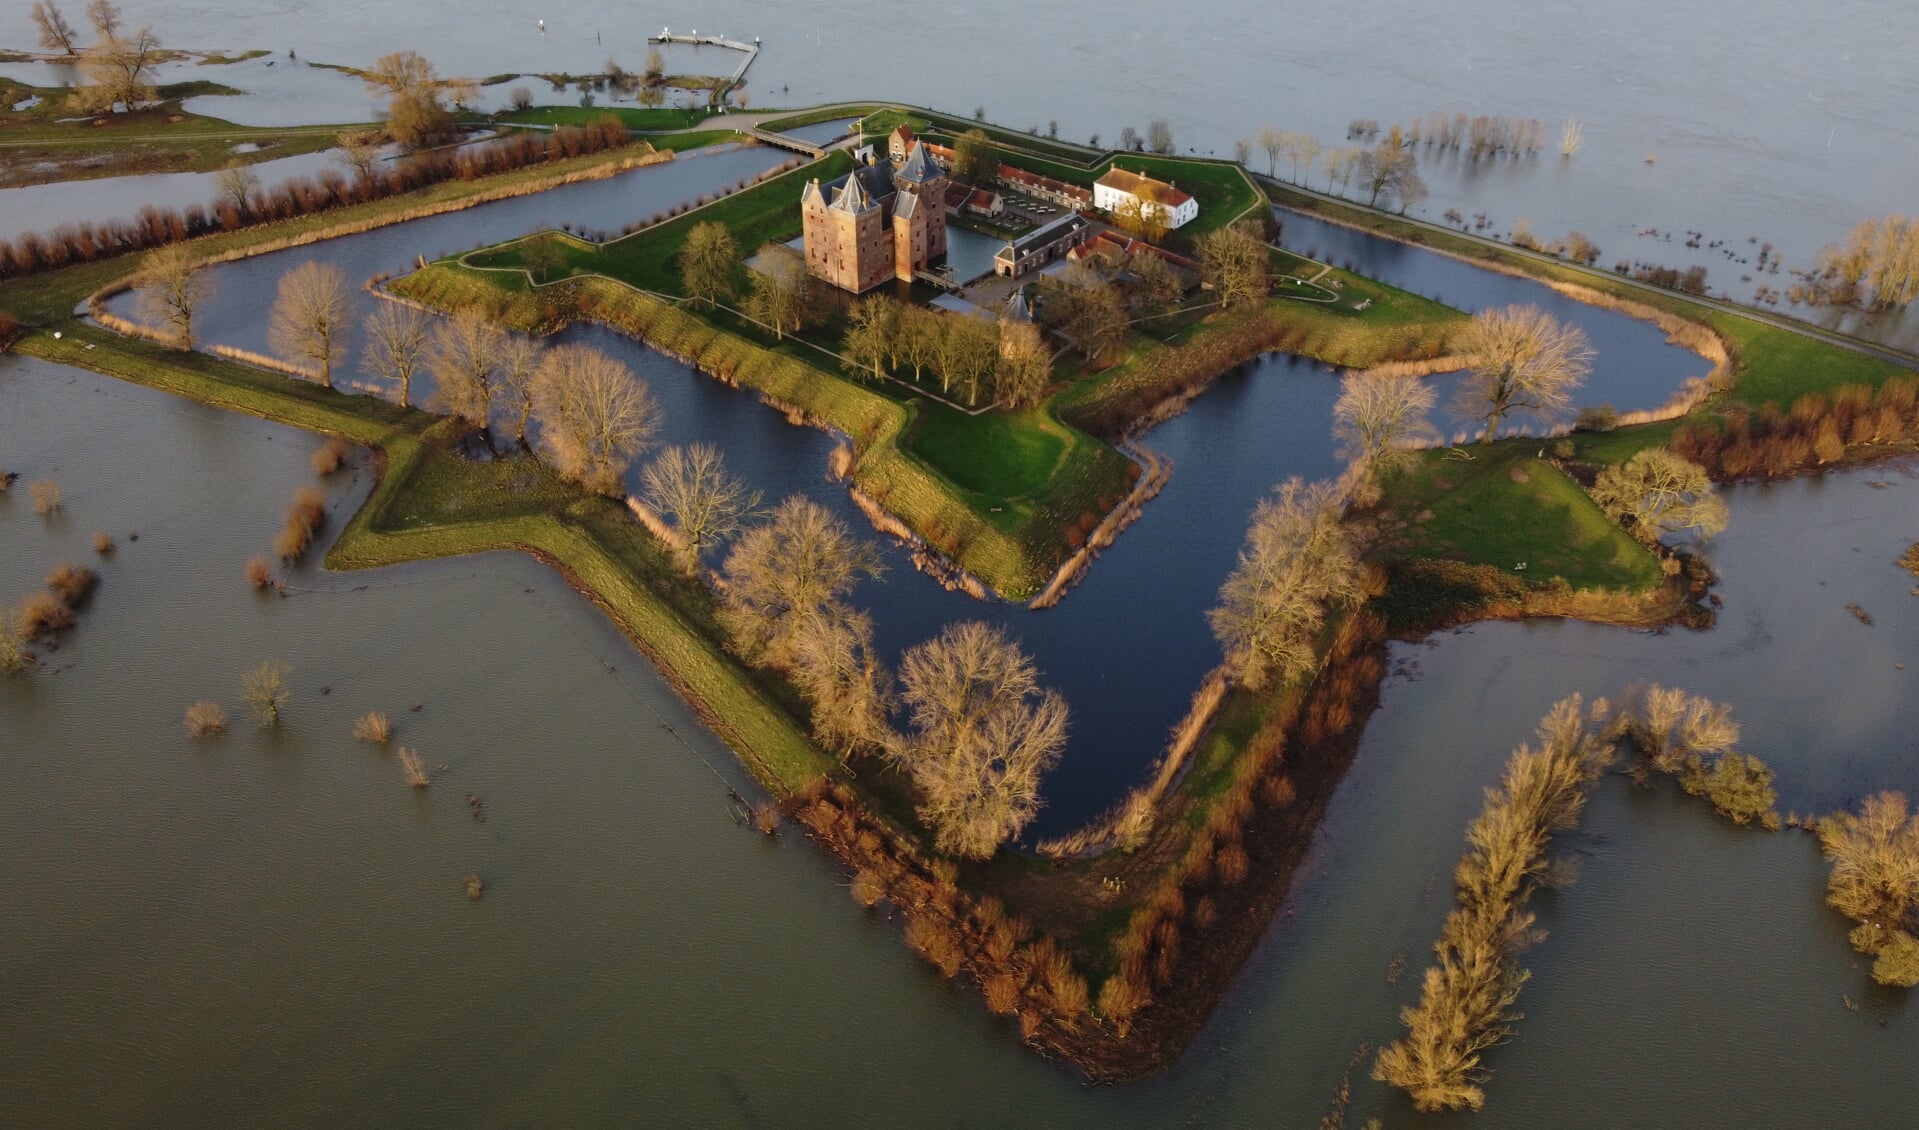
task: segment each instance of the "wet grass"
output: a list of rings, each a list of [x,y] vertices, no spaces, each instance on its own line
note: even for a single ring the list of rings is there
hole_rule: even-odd
[[[1382,557],[1436,558],[1506,570],[1533,585],[1559,579],[1576,589],[1646,591],[1662,581],[1658,559],[1606,516],[1579,485],[1551,463],[1536,456],[1542,441],[1525,439],[1484,446],[1427,452],[1415,465],[1387,482],[1380,518],[1384,536]]]

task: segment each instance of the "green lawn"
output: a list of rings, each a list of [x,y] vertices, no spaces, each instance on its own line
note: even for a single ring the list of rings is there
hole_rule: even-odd
[[[965,489],[1008,498],[1022,498],[1041,492],[1060,468],[1070,443],[1067,431],[1040,411],[1003,412],[994,410],[974,417],[940,404],[923,404],[918,427],[910,437],[907,446]]]
[[[858,118],[877,112],[894,112],[878,106],[853,104],[798,112],[788,116],[764,121],[760,128],[769,132],[783,132],[809,125],[849,118]]]
[[[549,126],[590,124],[609,116],[618,117],[630,130],[651,131],[688,129],[706,120],[712,113],[706,109],[654,108],[602,106],[587,107],[573,106],[538,106],[523,110],[507,111],[496,116],[498,121],[514,124]]]
[[[1388,481],[1381,510],[1382,556],[1390,558],[1437,558],[1497,568],[1535,585],[1558,578],[1577,589],[1644,591],[1659,583],[1663,574],[1656,558],[1603,513],[1579,485],[1550,463],[1536,457],[1539,440],[1521,440],[1485,445],[1424,453],[1410,469]]]

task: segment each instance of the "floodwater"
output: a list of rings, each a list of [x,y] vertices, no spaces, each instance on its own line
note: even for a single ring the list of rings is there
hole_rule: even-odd
[[[661,22],[764,40],[746,81],[754,109],[881,97],[969,113],[974,106],[1014,130],[1057,123],[1061,137],[1114,143],[1122,127],[1167,119],[1180,149],[1225,156],[1264,125],[1311,134],[1327,146],[1344,145],[1353,118],[1409,123],[1415,115],[1455,111],[1537,118],[1547,125],[1547,152],[1524,160],[1474,163],[1427,152],[1420,165],[1433,193],[1417,214],[1486,213],[1495,232],[1525,217],[1543,238],[1581,229],[1603,249],[1602,264],[1627,259],[1710,267],[1710,286],[1746,300],[1756,283],[1790,281],[1783,273],[1743,282],[1760,241],[1773,243],[1790,266],[1810,266],[1818,249],[1869,216],[1912,211],[1911,186],[1919,175],[1919,90],[1909,63],[1915,32],[1884,0],[1811,5],[1765,0],[1737,9],[1636,0],[1544,10],[1520,0],[1491,0],[1467,10],[1403,0],[1294,13],[1240,2],[1198,5],[1173,29],[1157,13],[1073,0],[1036,7],[1013,0],[984,0],[929,41],[922,27],[843,0],[772,5],[719,0],[669,18],[598,0],[546,13],[543,32],[525,6],[494,1],[379,6],[333,2],[265,8],[239,0],[127,0],[128,21],[152,23],[169,46],[274,50],[280,69],[289,46],[304,60],[364,66],[391,49],[421,49],[448,75],[601,70],[609,55],[636,70]],[[684,69],[717,75],[738,64],[733,51],[693,50]],[[1569,115],[1584,123],[1584,147],[1569,161],[1557,156],[1558,127]],[[33,31],[18,8],[0,25],[0,39],[24,47]],[[1919,322],[1873,330],[1911,343]],[[1705,233],[1699,249],[1684,247],[1687,230]]]
[[[1330,432],[1338,376],[1323,366],[1275,356],[1230,372],[1185,414],[1148,434],[1146,443],[1175,463],[1171,483],[1058,607],[1042,613],[944,591],[914,572],[904,553],[891,555],[889,576],[861,586],[852,599],[874,613],[877,643],[891,657],[961,619],[981,618],[1003,625],[1033,656],[1046,684],[1060,690],[1074,710],[1070,748],[1046,782],[1047,807],[1033,828],[1041,838],[1072,829],[1109,808],[1142,779],[1219,651],[1203,616],[1235,561],[1248,516],[1263,494],[1290,475],[1324,479],[1337,473]],[[296,263],[313,259],[338,265],[351,283],[474,246],[571,221],[575,228],[613,227],[773,164],[783,155],[762,148],[678,159],[670,164],[214,267],[217,295],[196,316],[200,340],[267,353],[266,322],[278,278]],[[664,408],[663,443],[712,442],[769,501],[806,493],[864,532],[871,525],[824,472],[832,438],[798,431],[748,393],[729,388],[616,334],[589,327],[568,331],[562,339],[590,342],[625,361],[649,382]],[[1600,349],[1581,402],[1650,407],[1709,366],[1700,357],[1667,344],[1661,330],[1622,316],[1562,300],[1562,314],[1587,327]],[[1514,281],[1415,250],[1438,264],[1454,302],[1473,308],[1508,301]],[[349,387],[359,380],[356,342],[336,370],[336,383]],[[132,316],[136,296],[123,294],[112,306]],[[351,298],[361,313],[378,300],[357,290]],[[432,381],[415,379],[416,398],[429,400]],[[1407,288],[1421,291],[1433,281],[1423,275],[1406,279]],[[627,489],[639,490],[637,465]]]
[[[150,204],[162,209],[177,209],[192,205],[208,206],[220,197],[216,172],[183,172],[124,176],[0,189],[0,240],[30,231],[46,235],[61,225],[82,218],[97,221],[134,219],[140,205]],[[311,176],[336,163],[333,149],[260,162],[249,167],[269,189],[293,177]]]
[[[314,437],[69,369],[0,359],[0,455],[28,478],[59,477],[67,509],[48,523],[16,491],[0,497],[0,592],[27,592],[56,560],[89,560],[92,530],[119,536],[99,591],[45,670],[0,686],[0,1031],[11,1051],[0,1081],[0,1121],[37,1126],[662,1123],[734,1126],[923,1124],[1085,1126],[1312,1125],[1327,1108],[1355,1048],[1392,1038],[1443,910],[1461,830],[1512,747],[1560,694],[1614,694],[1639,678],[1675,682],[1732,702],[1750,748],[1778,769],[1782,807],[1822,811],[1881,787],[1919,787],[1908,735],[1919,621],[1896,557],[1914,520],[1919,479],[1885,467],[1732,493],[1733,525],[1715,549],[1726,606],[1714,632],[1664,635],[1574,624],[1486,625],[1395,648],[1395,674],[1290,901],[1219,1014],[1172,1072],[1143,1084],[1086,1090],[912,958],[892,926],[833,889],[844,878],[792,831],[769,843],[732,823],[724,789],[754,790],[731,757],[594,609],[530,559],[503,554],[336,576],[303,565],[281,599],[247,589],[239,565],[266,547],[291,492],[310,483]],[[1487,1126],[1899,1124],[1918,1096],[1910,1069],[1914,1020],[1902,996],[1873,990],[1820,895],[1824,869],[1810,838],[1735,829],[1666,787],[1640,792],[1614,777],[1561,849],[1580,860],[1580,883],[1538,901],[1549,936],[1534,952],[1516,1040],[1493,1053]],[[179,729],[184,705],[206,696],[234,705],[238,673],[269,657],[294,667],[285,726],[263,733],[238,714],[228,735],[195,743]],[[430,790],[408,790],[391,755],[350,741],[352,718],[377,707],[435,770]],[[1404,1101],[1366,1078],[1362,1060],[1349,1119],[1414,1120]],[[328,489],[334,529],[367,488],[358,457]],[[468,872],[487,884],[477,904],[460,890]],[[1412,970],[1391,986],[1386,971],[1403,953]]]

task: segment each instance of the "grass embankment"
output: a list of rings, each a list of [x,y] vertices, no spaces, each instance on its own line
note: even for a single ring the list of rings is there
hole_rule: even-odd
[[[850,104],[841,106],[824,107],[795,113],[787,116],[762,122],[760,128],[769,132],[784,132],[805,126],[843,119],[857,119],[873,113],[886,111],[888,108],[872,104]]]
[[[1175,318],[1151,322],[1113,366],[1079,378],[1054,399],[1059,418],[1096,434],[1113,434],[1151,417],[1152,408],[1173,398],[1195,394],[1223,372],[1268,352],[1289,352],[1356,369],[1390,361],[1440,357],[1452,333],[1465,322],[1466,315],[1436,302],[1348,272],[1333,270],[1325,279],[1342,283],[1336,303],[1325,303],[1278,297],[1244,311],[1218,311],[1180,325]]]
[[[1910,369],[1894,362],[1822,339],[1811,326],[1805,332],[1711,302],[1636,283],[1609,272],[1577,266],[1566,261],[1313,194],[1261,178],[1267,195],[1282,205],[1362,227],[1388,237],[1461,257],[1498,270],[1597,291],[1610,299],[1639,303],[1711,328],[1728,343],[1733,357],[1732,390],[1703,407],[1708,413],[1730,401],[1756,406],[1770,403],[1783,407],[1803,394],[1855,383],[1874,387]]]
[[[153,106],[122,113],[102,113],[77,117],[67,88],[39,88],[0,77],[0,149],[7,156],[0,163],[0,188],[133,174],[212,171],[234,163],[252,163],[324,150],[336,145],[339,132],[353,126],[248,127],[181,110],[182,99],[207,95],[237,95],[242,92],[204,79],[160,86],[160,101]],[[19,112],[10,108],[35,95],[42,101]],[[251,152],[236,152],[234,147],[244,142],[259,147]]]
[[[1644,593],[1658,586],[1665,575],[1657,557],[1606,515],[1579,484],[1553,463],[1536,455],[1540,441],[1519,441],[1424,452],[1404,471],[1387,478],[1384,498],[1375,515],[1381,534],[1375,555],[1386,560],[1433,559],[1496,570],[1514,578],[1513,595],[1530,586],[1554,585],[1590,592]],[[1395,609],[1394,622],[1418,623],[1416,608]],[[1415,599],[1405,592],[1388,595],[1389,604]]]
[[[690,129],[712,116],[712,111],[704,109],[627,107],[617,106],[537,106],[522,110],[511,110],[495,115],[494,120],[505,124],[557,127],[562,125],[587,126],[609,116],[617,118],[631,130],[640,132]]]

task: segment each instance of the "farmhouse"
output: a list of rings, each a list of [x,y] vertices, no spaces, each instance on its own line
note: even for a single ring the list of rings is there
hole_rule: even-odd
[[[1160,181],[1140,173],[1127,172],[1116,165],[1094,183],[1093,206],[1114,216],[1127,206],[1137,206],[1143,215],[1157,212],[1167,230],[1176,229],[1198,217],[1198,202],[1189,194],[1169,183]]]

